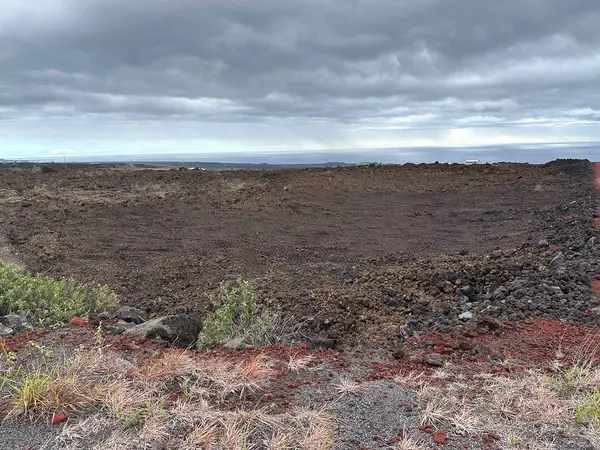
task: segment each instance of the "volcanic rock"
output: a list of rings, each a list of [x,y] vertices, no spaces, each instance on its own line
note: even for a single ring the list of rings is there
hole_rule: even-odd
[[[173,345],[184,348],[191,347],[197,340],[197,338],[202,329],[202,322],[199,316],[191,314],[178,314],[176,315],[170,315],[148,321],[144,323],[137,325],[125,331],[124,334],[131,334],[138,338],[145,339],[153,339],[159,337]]]
[[[115,318],[119,319],[136,324],[140,324],[147,321],[148,317],[146,313],[138,308],[127,306],[122,306],[114,312]]]
[[[424,355],[422,361],[426,364],[431,366],[440,367],[444,366],[446,359],[443,355],[435,353],[431,353],[431,354]]]

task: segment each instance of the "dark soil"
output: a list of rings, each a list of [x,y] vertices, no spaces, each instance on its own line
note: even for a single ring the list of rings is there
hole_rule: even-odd
[[[207,312],[211,307],[207,296],[222,279],[248,278],[272,307],[299,318],[309,318],[308,327],[338,341],[340,347],[382,347],[394,351],[405,339],[425,331],[447,330],[461,323],[467,330],[485,326],[488,316],[512,321],[541,316],[595,321],[597,302],[589,283],[600,270],[597,261],[600,244],[589,240],[597,235],[593,220],[597,205],[592,164],[587,161],[568,160],[544,164],[363,166],[326,169],[268,171],[212,171],[126,170],[97,167],[58,168],[54,173],[35,173],[30,170],[0,169],[0,228],[29,269],[109,285],[119,293],[124,304],[146,307],[152,313],[189,309]],[[463,312],[473,313],[472,319],[457,317]]]

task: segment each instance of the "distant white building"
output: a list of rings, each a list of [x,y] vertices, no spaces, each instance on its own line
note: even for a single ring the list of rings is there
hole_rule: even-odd
[[[465,161],[465,165],[470,165],[479,164],[480,160],[470,159],[466,160]]]

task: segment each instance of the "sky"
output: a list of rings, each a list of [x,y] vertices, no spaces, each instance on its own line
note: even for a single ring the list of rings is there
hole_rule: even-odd
[[[214,160],[246,155],[329,155],[348,151],[367,161],[389,149],[428,148],[428,158],[444,159],[472,147],[506,149],[506,159],[524,158],[520,149],[527,148],[532,159],[554,156],[600,156],[600,61],[600,1],[589,0],[145,0],[4,0],[0,9],[0,158],[84,158],[102,155],[178,154],[197,153]]]

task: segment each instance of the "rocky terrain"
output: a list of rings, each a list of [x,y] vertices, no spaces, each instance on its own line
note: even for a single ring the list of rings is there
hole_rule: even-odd
[[[564,160],[544,164],[368,166],[284,171],[201,171],[82,166],[9,167],[0,169],[0,261],[20,265],[43,276],[18,275],[76,299],[100,282],[117,291],[119,303],[59,327],[41,328],[31,312],[0,307],[0,449],[272,449],[537,449],[584,450],[600,448],[599,290],[597,181],[600,167],[585,161]],[[234,339],[212,349],[191,350],[214,307],[211,297],[221,280],[248,279],[266,307],[302,331],[294,345],[252,346]]]
[[[597,232],[593,224],[596,205],[592,166],[588,161],[568,160],[541,165],[511,164],[465,166],[444,164],[391,166],[371,166],[279,171],[226,171],[130,170],[100,167],[53,168],[45,173],[18,168],[0,170],[0,226],[6,239],[27,267],[47,274],[73,276],[79,281],[106,284],[119,293],[122,303],[141,307],[151,314],[193,311],[204,315],[211,307],[207,294],[214,291],[222,279],[248,278],[271,307],[305,322],[313,335],[317,333],[343,347],[372,347],[392,350],[404,338],[423,331],[448,329],[460,323],[472,328],[486,316],[515,321],[530,317],[554,317],[588,321],[598,305],[589,285],[597,273]]]

